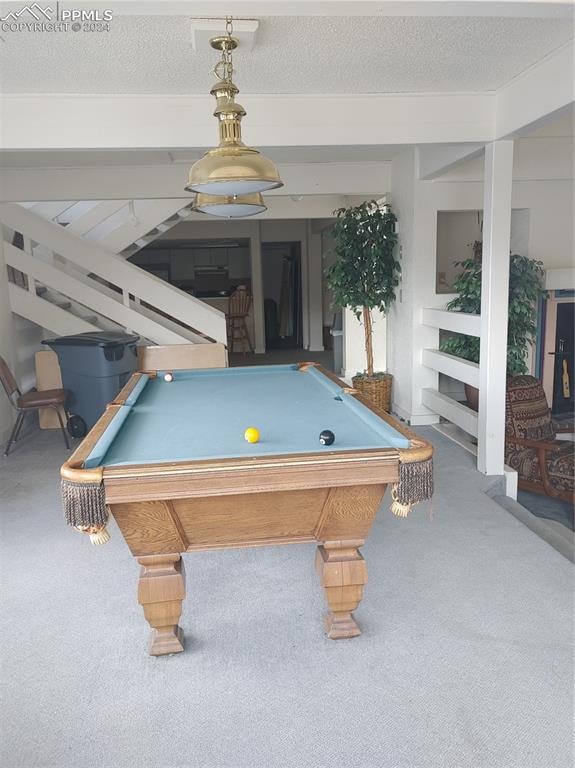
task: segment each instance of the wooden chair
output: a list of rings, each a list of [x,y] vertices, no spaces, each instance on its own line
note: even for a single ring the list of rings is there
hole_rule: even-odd
[[[0,357],[0,379],[7,397],[18,414],[4,454],[8,455],[13,442],[17,441],[23,423],[28,412],[37,411],[42,408],[52,408],[56,411],[66,447],[70,448],[69,442],[61,412],[64,407],[67,396],[66,390],[62,389],[45,390],[40,392],[33,390],[25,394],[22,394],[12,373],[3,358]]]
[[[243,352],[245,353],[246,342],[250,352],[254,352],[249,334],[246,320],[250,312],[252,301],[252,297],[244,286],[240,286],[231,295],[229,301],[228,311],[226,315],[228,344],[228,348],[230,352],[234,352],[234,343],[241,342]]]
[[[522,375],[509,378],[507,383],[506,402],[506,426],[505,463],[518,472],[518,484],[519,488],[561,499],[568,502],[574,503],[574,468],[575,444],[569,440],[557,440],[557,433],[573,433],[573,425],[559,425],[551,419],[550,412],[542,385],[537,379],[531,376]]]

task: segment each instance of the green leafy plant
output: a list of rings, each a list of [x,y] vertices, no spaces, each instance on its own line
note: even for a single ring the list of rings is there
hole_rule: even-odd
[[[340,307],[350,307],[364,326],[367,376],[373,376],[373,334],[371,310],[376,309],[386,314],[395,299],[395,290],[399,283],[401,267],[394,254],[397,238],[395,230],[396,217],[388,206],[381,208],[375,200],[352,207],[337,209],[334,213],[337,217],[333,232],[335,261],[326,271],[327,282],[333,294],[334,304]]]
[[[510,261],[507,354],[507,374],[511,376],[528,373],[526,363],[529,346],[533,344],[536,336],[537,304],[539,299],[546,296],[544,288],[544,273],[542,263],[517,254],[510,254]],[[447,304],[447,310],[475,314],[481,314],[481,278],[482,266],[480,257],[464,260],[455,264],[463,269],[453,283],[453,288],[459,295]],[[480,338],[456,333],[440,345],[440,350],[478,364],[480,351]]]

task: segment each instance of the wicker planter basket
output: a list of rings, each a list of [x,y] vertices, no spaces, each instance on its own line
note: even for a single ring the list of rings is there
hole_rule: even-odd
[[[368,399],[373,405],[386,412],[390,413],[391,401],[391,395],[393,375],[386,373],[370,377],[365,374],[358,374],[352,378],[353,387]]]

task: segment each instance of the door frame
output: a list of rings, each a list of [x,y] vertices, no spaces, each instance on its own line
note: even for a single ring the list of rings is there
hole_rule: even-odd
[[[555,351],[557,324],[557,308],[559,304],[571,303],[575,303],[575,291],[569,290],[562,290],[560,291],[551,291],[549,297],[545,303],[545,319],[542,364],[542,384],[550,409],[552,406],[553,400],[555,359]]]

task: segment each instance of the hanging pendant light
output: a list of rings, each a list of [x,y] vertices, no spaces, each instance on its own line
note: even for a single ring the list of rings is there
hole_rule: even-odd
[[[256,193],[247,195],[231,196],[210,195],[203,193],[198,193],[193,204],[193,210],[212,215],[227,218],[242,218],[252,216],[268,210],[260,193]]]
[[[227,35],[210,39],[211,47],[222,52],[222,58],[213,70],[218,80],[209,92],[216,98],[216,108],[213,114],[218,120],[220,139],[219,146],[207,152],[190,170],[188,183],[185,187],[186,191],[230,197],[248,195],[283,186],[276,167],[273,162],[255,149],[245,146],[241,139],[241,119],[246,113],[244,108],[234,100],[239,91],[232,80],[233,73],[232,52],[238,45],[237,39],[232,37],[232,22],[229,16],[226,21]]]

